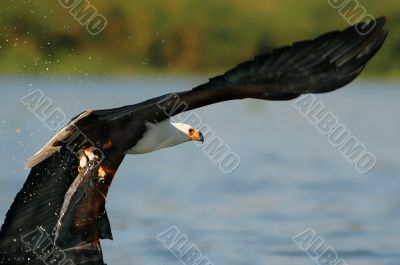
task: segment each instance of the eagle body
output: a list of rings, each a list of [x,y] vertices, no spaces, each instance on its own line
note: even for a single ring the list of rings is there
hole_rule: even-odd
[[[204,141],[203,137],[199,131],[189,125],[171,123],[170,118],[180,113],[224,101],[251,98],[263,100],[288,100],[296,98],[303,94],[330,92],[345,86],[359,76],[366,65],[382,46],[388,33],[384,28],[387,19],[382,17],[367,23],[358,24],[343,30],[326,33],[315,39],[295,43],[290,46],[282,47],[243,63],[197,87],[187,91],[168,94],[133,105],[107,110],[86,111],[77,116],[26,163],[31,170],[27,179],[11,206],[0,231],[0,265],[72,264],[77,265],[104,265],[102,249],[100,243],[101,239],[112,239],[111,225],[105,206],[108,192],[118,168],[127,154],[142,154],[190,141]],[[357,28],[363,28],[364,34],[359,34]]]

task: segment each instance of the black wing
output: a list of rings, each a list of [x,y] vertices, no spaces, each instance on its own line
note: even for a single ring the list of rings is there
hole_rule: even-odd
[[[149,121],[160,121],[169,117],[185,111],[228,100],[251,98],[267,100],[290,100],[307,93],[323,93],[335,90],[344,86],[354,80],[362,71],[370,59],[374,56],[384,43],[387,33],[384,27],[386,20],[385,16],[375,20],[350,27],[344,30],[327,33],[313,40],[298,42],[290,46],[275,49],[271,53],[256,57],[254,60],[243,63],[222,75],[211,79],[208,83],[199,86],[189,91],[166,95],[134,105],[110,110],[97,111],[96,113],[107,119],[114,120],[129,116],[141,117]],[[363,35],[358,32],[360,28],[369,33]]]
[[[364,32],[371,30],[367,35],[359,35],[355,26],[342,31],[328,33],[314,40],[296,43],[291,46],[278,49],[269,54],[257,57],[252,61],[241,64],[223,75],[213,78],[207,83],[189,91],[166,95],[137,104],[116,109],[85,112],[76,118],[41,150],[29,163],[33,167],[22,189],[17,195],[10,209],[0,232],[0,264],[42,264],[43,257],[70,260],[75,264],[103,264],[101,249],[99,240],[103,238],[111,238],[111,230],[104,207],[106,195],[114,175],[124,156],[124,151],[135,145],[146,130],[145,121],[158,122],[182,112],[222,101],[247,98],[271,100],[289,100],[306,93],[322,93],[337,89],[354,80],[384,43],[387,33],[383,28],[387,19],[380,18],[364,28]],[[91,147],[103,153],[101,161],[90,159],[84,167],[80,167],[80,161],[85,151],[94,153]],[[32,251],[32,247],[40,251],[41,256]],[[47,244],[46,238],[50,238],[50,244]],[[92,141],[85,141],[82,137],[87,138]]]
[[[0,232],[0,264],[18,265],[27,264],[89,264],[104,265],[100,243],[100,239],[112,239],[111,230],[105,207],[105,201],[109,187],[116,171],[124,156],[108,154],[104,157],[96,154],[93,148],[79,149],[77,154],[71,148],[64,145],[59,150],[37,165],[33,167],[23,187],[16,197],[8,213]],[[85,151],[94,155],[85,165],[79,164]],[[104,158],[101,162],[99,158]]]
[[[368,62],[382,46],[388,33],[383,29],[387,18],[381,17],[375,21],[350,27],[344,30],[327,33],[313,40],[298,42],[290,46],[279,48],[266,55],[256,57],[253,61],[243,63],[222,75],[212,79],[207,83],[188,92],[184,92],[179,95],[182,101],[187,102],[190,110],[196,108],[222,101],[236,99],[251,98],[269,100],[290,100],[307,93],[323,93],[335,90],[344,86],[354,80],[362,71]],[[360,35],[357,28],[364,28],[368,34]]]

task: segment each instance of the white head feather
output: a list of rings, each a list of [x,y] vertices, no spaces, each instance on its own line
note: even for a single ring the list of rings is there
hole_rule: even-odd
[[[203,141],[203,137],[201,133],[190,125],[182,123],[172,123],[168,120],[162,121],[164,122],[154,124],[152,123],[147,123],[148,129],[141,140],[132,148],[126,153],[129,154],[140,154],[152,152],[161,149],[174,146],[185,142],[192,141]]]

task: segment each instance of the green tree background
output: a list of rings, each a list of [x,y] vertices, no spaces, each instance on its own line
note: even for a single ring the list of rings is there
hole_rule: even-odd
[[[130,75],[138,73],[215,73],[226,70],[244,60],[251,59],[254,55],[270,51],[274,47],[289,44],[295,41],[317,37],[324,32],[344,28],[349,24],[327,0],[309,0],[305,1],[293,0],[205,0],[201,1],[185,0],[147,0],[143,1],[115,0],[111,1],[89,0],[88,2],[107,18],[108,24],[104,31],[96,36],[89,35],[86,29],[56,0],[3,0],[0,12],[0,74],[7,74],[88,74],[109,75],[113,74]],[[400,2],[394,1],[359,0],[360,4],[371,14],[375,16],[385,15],[389,18],[388,27],[391,33],[384,48],[368,67],[366,77],[400,77],[400,69],[398,65],[400,57]],[[351,16],[351,11],[357,1],[350,0],[347,16]],[[336,3],[347,1],[329,0]]]

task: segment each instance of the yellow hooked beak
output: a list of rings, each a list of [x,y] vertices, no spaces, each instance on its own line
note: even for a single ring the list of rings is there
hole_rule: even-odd
[[[203,143],[204,143],[204,139],[203,134],[199,131],[194,129],[190,129],[189,132],[189,139],[192,141],[199,141]]]

